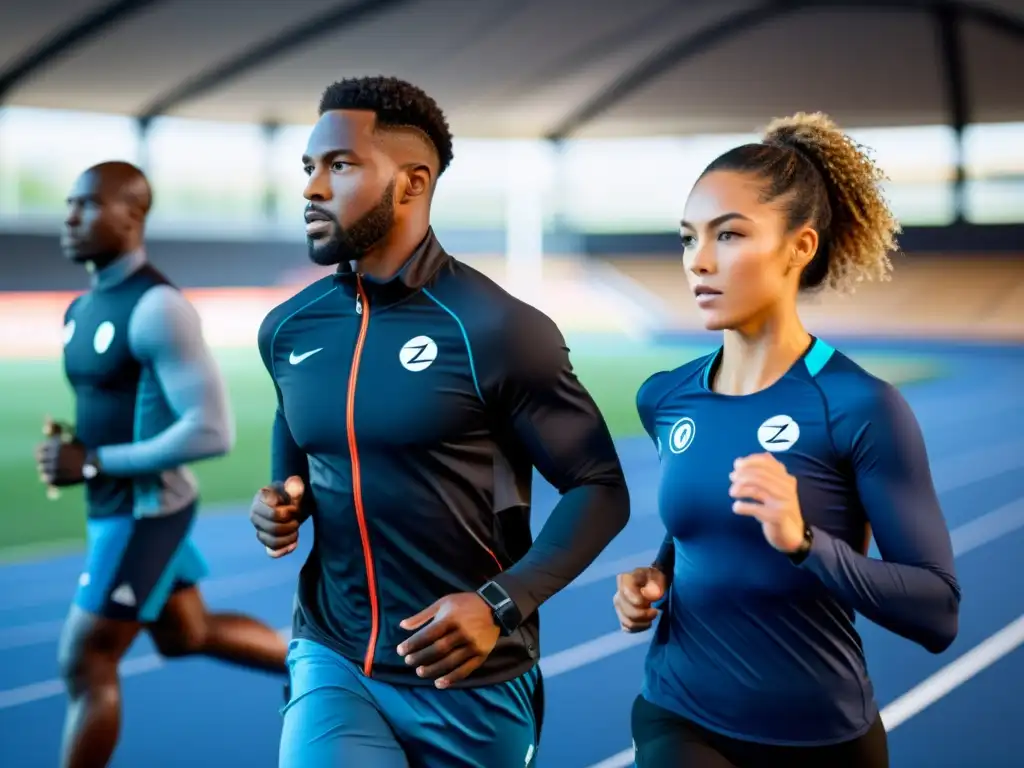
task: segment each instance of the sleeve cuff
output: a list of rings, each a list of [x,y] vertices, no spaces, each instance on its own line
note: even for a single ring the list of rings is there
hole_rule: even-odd
[[[127,452],[123,450],[119,450],[121,446],[113,445],[109,445],[98,448],[95,453],[99,466],[100,473],[112,476],[122,476],[130,474],[132,469],[131,463],[126,456]],[[127,447],[131,447],[130,443]]]
[[[815,526],[811,526],[813,533],[813,539],[811,547],[805,559],[794,567],[809,570],[816,573],[827,572],[833,570],[836,563],[835,539],[830,534]]]
[[[505,572],[498,575],[491,580],[502,587],[514,603],[520,614],[520,622],[524,621],[537,610],[538,605],[525,586],[521,584],[519,579]]]

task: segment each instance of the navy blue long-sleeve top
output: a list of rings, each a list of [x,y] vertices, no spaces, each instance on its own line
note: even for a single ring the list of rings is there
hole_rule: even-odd
[[[647,658],[644,696],[654,703],[726,736],[764,743],[811,746],[843,742],[865,733],[879,714],[854,621],[857,613],[937,654],[948,647],[957,634],[960,597],[949,534],[937,497],[919,424],[901,394],[816,338],[806,354],[774,385],[748,396],[715,394],[709,385],[722,350],[646,380],[636,396],[639,415],[661,458],[659,507],[668,535],[655,562],[672,580]],[[810,553],[799,566],[766,543],[759,521],[732,513],[729,476],[736,458],[769,450],[797,479],[801,510],[814,535]],[[875,538],[882,559],[867,556],[868,530]]]

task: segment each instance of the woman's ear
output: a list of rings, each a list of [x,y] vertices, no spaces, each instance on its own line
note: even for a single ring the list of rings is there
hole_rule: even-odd
[[[791,249],[789,269],[802,272],[815,256],[818,249],[820,240],[817,231],[806,225],[795,233],[791,241]]]

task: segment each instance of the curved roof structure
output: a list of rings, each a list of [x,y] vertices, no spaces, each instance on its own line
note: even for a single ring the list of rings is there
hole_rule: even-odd
[[[748,132],[776,115],[801,110],[826,110],[845,126],[1024,121],[1024,89],[1014,84],[1024,70],[1024,0],[365,0],[51,0],[44,10],[21,0],[0,5],[0,104],[100,111],[148,118],[163,115],[276,124],[312,122],[321,89],[332,80],[359,74],[393,74],[420,84],[440,102],[459,136],[517,138]]]

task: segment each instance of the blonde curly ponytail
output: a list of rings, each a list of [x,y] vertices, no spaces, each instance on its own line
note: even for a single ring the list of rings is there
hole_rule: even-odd
[[[821,113],[799,113],[788,117],[774,120],[765,129],[762,142],[735,148],[715,160],[705,171],[734,170],[758,174],[765,179],[764,201],[781,199],[791,228],[810,224],[819,234],[819,251],[802,275],[801,287],[807,289],[823,286],[841,290],[853,290],[857,283],[866,280],[888,280],[891,270],[890,253],[896,249],[900,228],[880,188],[886,178],[866,149],[849,137],[827,116]]]

